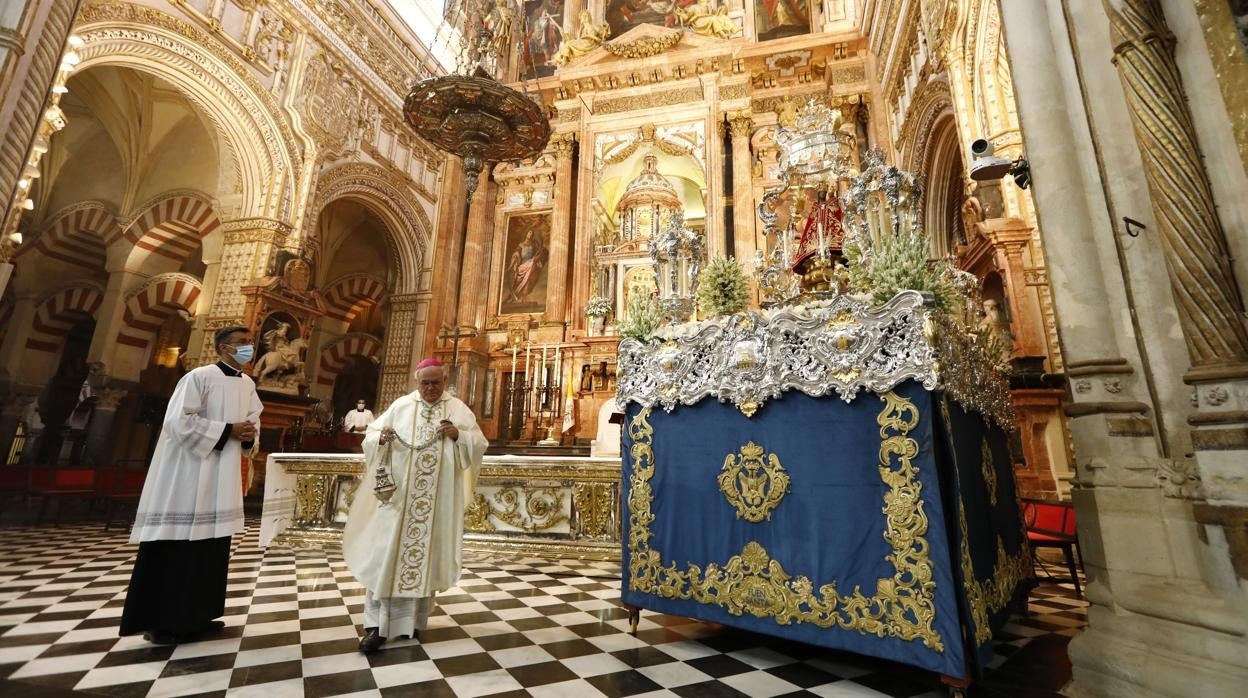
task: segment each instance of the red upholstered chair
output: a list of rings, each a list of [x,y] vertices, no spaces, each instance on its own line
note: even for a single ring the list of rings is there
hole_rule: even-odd
[[[1062,550],[1070,576],[1070,580],[1074,585],[1077,596],[1082,597],[1081,588],[1075,560],[1075,549],[1078,544],[1074,506],[1069,502],[1023,498],[1021,501],[1028,538],[1034,552],[1037,548],[1053,548]],[[1079,567],[1082,567],[1081,553]]]
[[[41,525],[46,517],[48,507],[53,500],[57,501],[56,517],[54,522],[59,523],[64,500],[69,499],[93,500],[97,493],[95,485],[98,472],[92,467],[68,467],[54,466],[47,468],[40,468],[32,472],[32,480],[43,480],[41,470],[50,474],[45,483],[35,484],[31,487],[31,494],[42,498],[36,525]]]

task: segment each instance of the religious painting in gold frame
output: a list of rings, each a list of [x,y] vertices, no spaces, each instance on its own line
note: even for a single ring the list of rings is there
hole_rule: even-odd
[[[526,79],[552,76],[556,67],[551,61],[562,46],[564,38],[563,33],[564,0],[524,0],[525,23],[525,40],[522,70]]]
[[[611,30],[611,37],[618,37],[640,24],[651,24],[671,28],[680,28],[680,19],[676,14],[676,9],[692,3],[686,1],[656,0],[606,0],[604,12],[605,19]]]
[[[546,308],[546,296],[548,281],[549,251],[551,228],[551,212],[509,216],[507,223],[503,259],[504,266],[499,305],[499,315],[534,313],[543,313]]]
[[[754,0],[754,24],[758,42],[766,41],[810,33],[812,13],[809,0]]]

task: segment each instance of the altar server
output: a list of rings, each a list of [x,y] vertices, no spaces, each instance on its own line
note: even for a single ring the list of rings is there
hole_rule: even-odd
[[[121,636],[144,632],[147,639],[155,644],[173,644],[194,639],[225,624],[215,619],[223,615],[231,539],[244,525],[241,474],[242,455],[254,448],[262,406],[252,379],[241,371],[255,354],[249,331],[243,327],[227,327],[215,332],[214,342],[220,361],[191,370],[179,381],[170,400],[137,509],[130,541],[140,544],[121,619]]]
[[[343,555],[350,570],[367,590],[364,601],[364,635],[359,645],[362,652],[376,651],[389,637],[414,636],[426,627],[434,595],[456,584],[461,570],[464,509],[488,444],[468,406],[445,392],[445,375],[440,362],[430,359],[421,362],[416,370],[417,392],[398,398],[369,428],[363,443],[366,461],[364,480],[354,500],[343,534]]]
[[[367,428],[375,419],[375,417],[371,410],[367,409],[365,401],[361,399],[357,401],[355,410],[349,412],[344,416],[343,425],[344,431],[352,433],[364,432]]]

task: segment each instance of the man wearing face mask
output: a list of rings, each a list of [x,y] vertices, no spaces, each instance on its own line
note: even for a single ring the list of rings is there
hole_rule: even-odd
[[[375,418],[373,413],[367,409],[365,401],[361,399],[357,401],[355,410],[347,413],[344,417],[343,424],[344,431],[351,433],[363,433]]]
[[[236,326],[218,330],[213,338],[220,361],[191,370],[178,383],[171,398],[140,499],[130,541],[140,544],[124,606],[120,630],[122,636],[143,632],[146,639],[156,644],[173,644],[193,640],[222,627],[225,600],[231,536],[244,528],[241,474],[241,456],[255,448],[262,405],[252,380],[242,369],[253,359],[254,349],[248,329]]]

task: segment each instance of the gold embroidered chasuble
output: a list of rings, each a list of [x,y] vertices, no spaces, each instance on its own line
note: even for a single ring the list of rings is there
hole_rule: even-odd
[[[488,443],[479,428],[474,415],[463,402],[446,394],[433,404],[424,403],[416,392],[398,399],[369,426],[363,445],[366,463],[365,475],[352,504],[343,536],[344,559],[357,580],[379,598],[422,598],[452,587],[459,579],[462,560],[463,513]],[[386,427],[392,427],[406,443],[418,447],[412,450],[398,440],[391,442],[391,472],[396,488],[388,503],[382,503],[374,493],[376,468],[386,447],[379,444],[380,432]],[[458,441],[443,437],[422,448],[433,436],[440,420],[449,419],[459,430]]]

